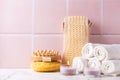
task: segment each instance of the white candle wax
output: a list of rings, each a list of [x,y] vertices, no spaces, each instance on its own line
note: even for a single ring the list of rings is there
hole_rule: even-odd
[[[65,75],[75,75],[76,73],[76,68],[74,68],[71,66],[65,65],[61,65],[60,69],[60,73],[64,74]]]

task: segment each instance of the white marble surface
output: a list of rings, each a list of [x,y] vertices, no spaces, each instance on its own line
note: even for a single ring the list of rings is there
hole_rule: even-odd
[[[112,76],[100,77],[92,78],[81,75],[67,76],[65,76],[61,74],[58,72],[54,72],[50,73],[52,72],[47,73],[39,72],[35,72],[30,69],[0,69],[0,80],[120,80],[120,77],[110,77]]]

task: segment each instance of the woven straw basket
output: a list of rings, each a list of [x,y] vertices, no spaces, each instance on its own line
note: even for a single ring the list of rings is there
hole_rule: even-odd
[[[89,36],[89,27],[90,27],[92,23],[89,21],[87,17],[81,16],[71,16],[64,18],[63,24],[64,36],[64,51],[62,63],[66,64],[69,60],[70,66],[72,63],[72,61],[74,57],[81,56],[81,50],[84,45],[88,42]]]

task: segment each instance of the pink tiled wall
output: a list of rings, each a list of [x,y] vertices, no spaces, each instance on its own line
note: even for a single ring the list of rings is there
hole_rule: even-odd
[[[0,0],[0,56],[0,68],[7,68],[22,67],[22,68],[31,66],[30,65],[30,63],[31,55],[34,50],[43,49],[54,49],[60,51],[62,54],[63,48],[63,33],[61,24],[64,17],[67,16],[87,16],[93,23],[93,27],[92,25],[91,30],[90,41],[96,43],[120,43],[120,19],[120,4],[119,6],[120,0]]]

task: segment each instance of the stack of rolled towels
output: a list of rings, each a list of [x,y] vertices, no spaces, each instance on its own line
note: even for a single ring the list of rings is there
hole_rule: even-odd
[[[77,68],[78,73],[79,72],[83,72],[86,66],[87,67],[93,69],[98,69],[101,71],[99,72],[105,75],[119,75],[120,73],[120,45],[118,44],[99,44],[87,43],[82,49],[82,57],[76,57],[73,59],[73,63],[72,66]]]

